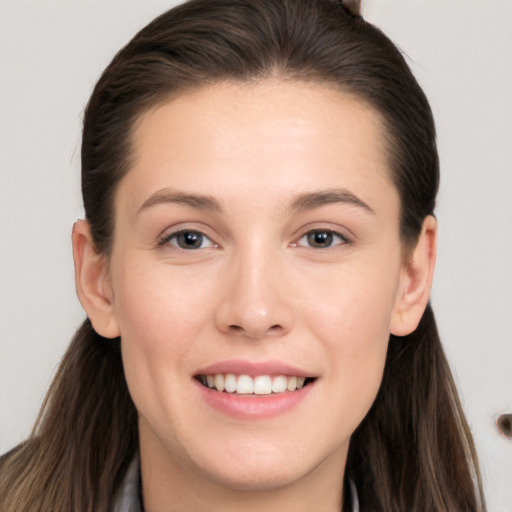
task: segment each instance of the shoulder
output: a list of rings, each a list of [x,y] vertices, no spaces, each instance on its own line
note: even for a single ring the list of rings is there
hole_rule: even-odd
[[[38,437],[33,437],[19,444],[4,454],[0,456],[0,474],[2,477],[2,481],[6,476],[8,470],[11,475],[22,472],[28,461],[32,460],[36,454],[40,443]]]
[[[0,455],[0,473],[9,459],[13,457],[24,445],[24,443],[21,443],[2,455]]]

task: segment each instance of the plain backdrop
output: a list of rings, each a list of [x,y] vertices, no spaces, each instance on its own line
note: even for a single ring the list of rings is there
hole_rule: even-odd
[[[482,460],[490,512],[512,511],[512,442],[499,435],[494,424],[497,415],[512,408],[512,0],[363,0],[363,13],[368,20],[379,25],[404,52],[432,104],[437,124],[442,173],[442,183],[437,213],[440,225],[440,248],[432,300],[444,345],[454,372]],[[29,432],[52,375],[72,335],[84,317],[74,292],[70,239],[71,225],[82,213],[79,185],[80,130],[83,109],[96,79],[118,49],[144,24],[177,2],[157,0],[60,0],[0,0],[0,411],[0,454],[22,440]]]

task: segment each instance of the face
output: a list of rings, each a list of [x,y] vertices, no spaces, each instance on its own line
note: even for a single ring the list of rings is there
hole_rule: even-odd
[[[400,301],[403,274],[399,229],[399,198],[390,178],[378,115],[360,100],[323,86],[270,80],[251,85],[221,84],[186,94],[143,114],[133,133],[134,160],[116,195],[116,224],[108,277],[113,319],[122,338],[122,351],[128,385],[140,417],[141,450],[149,465],[233,489],[262,489],[290,485],[316,474],[338,478],[342,473],[351,434],[369,410],[380,385],[392,319]]]

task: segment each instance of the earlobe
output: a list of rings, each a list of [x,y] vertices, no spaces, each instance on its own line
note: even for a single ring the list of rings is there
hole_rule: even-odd
[[[75,283],[78,297],[80,302],[97,333],[106,338],[114,338],[119,336],[119,328],[114,314],[112,298],[112,290],[108,270],[108,263],[105,255],[96,251],[91,234],[88,222],[84,220],[78,220],[73,227],[72,236],[73,256],[75,268]]]
[[[429,300],[435,266],[437,243],[437,220],[432,216],[427,216],[424,220],[418,241],[400,272],[398,291],[390,323],[390,333],[399,336],[404,336],[413,332],[418,325]]]

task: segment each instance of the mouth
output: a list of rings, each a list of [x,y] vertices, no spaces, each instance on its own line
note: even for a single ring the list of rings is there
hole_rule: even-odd
[[[281,375],[272,376],[268,375],[262,375],[252,376],[244,374],[224,373],[217,373],[213,374],[200,374],[193,377],[205,387],[214,391],[231,394],[247,396],[252,396],[273,395],[287,393],[292,393],[301,389],[312,383],[316,379],[313,377],[293,376]]]

